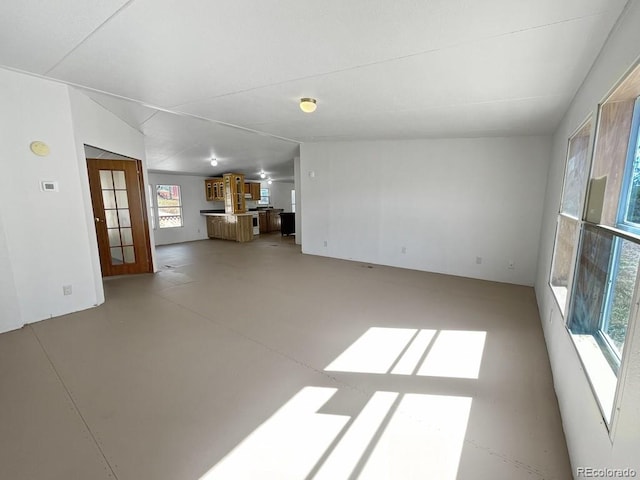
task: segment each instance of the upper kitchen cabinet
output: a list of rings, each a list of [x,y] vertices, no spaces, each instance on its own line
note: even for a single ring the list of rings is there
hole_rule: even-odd
[[[261,196],[260,190],[261,186],[260,183],[251,183],[251,199],[255,201],[256,201],[260,200]]]
[[[260,183],[252,182],[245,182],[244,186],[245,198],[251,200],[260,200]]]
[[[205,180],[205,193],[207,201],[225,201],[224,190],[224,183],[223,178],[213,178]]]
[[[246,212],[244,189],[244,175],[240,174],[229,173],[223,175],[224,189],[225,213],[230,213],[234,214]]]

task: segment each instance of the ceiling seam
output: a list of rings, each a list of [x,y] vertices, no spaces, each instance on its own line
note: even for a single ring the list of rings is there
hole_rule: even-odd
[[[146,123],[156,116],[159,113],[161,113],[157,110],[156,110],[147,118],[144,121],[140,122],[140,128],[142,128],[145,124]]]
[[[93,92],[122,100],[128,101],[144,107],[156,110],[154,115],[160,112],[168,113],[184,117],[193,118],[206,122],[228,127],[247,132],[284,141],[295,144],[301,144],[299,140],[286,137],[250,128],[197,115],[168,108],[162,107],[121,95],[116,94],[79,84],[40,74],[2,65],[0,65],[0,68],[33,77],[43,79],[78,89],[87,96],[85,92]],[[103,107],[112,112],[109,108]]]
[[[461,47],[472,43],[494,39],[545,28],[566,23],[569,23],[603,15],[604,12],[598,12],[593,14],[561,20],[544,24],[503,33],[475,38],[471,40],[445,46],[376,61],[316,74],[304,76],[249,88],[235,91],[182,103],[169,106],[168,108],[177,109],[193,104],[205,102],[217,99],[258,90],[265,88],[282,85],[303,80],[309,80],[360,69],[421,56]]]
[[[107,110],[110,113],[115,116],[119,119],[138,132],[142,134],[144,134],[140,127],[134,125],[125,119],[121,117],[111,110],[105,105],[104,105],[97,100],[91,97],[87,97],[88,99],[103,109]]]
[[[104,26],[132,4],[136,0],[129,0],[119,8],[99,25],[94,29],[87,35],[76,45],[58,61],[51,67],[45,71],[44,75],[48,75],[51,71],[55,69],[79,48],[90,38]]]
[[[190,113],[158,106],[124,96],[111,93],[90,87],[40,75],[13,69],[12,70],[29,75],[48,79],[74,87],[84,91],[99,93],[111,97],[132,102],[143,107],[157,110],[150,117],[143,122],[144,124],[160,112],[172,114],[179,116],[197,119],[208,123],[212,123],[263,136],[285,141],[290,143],[299,144],[299,140],[273,134],[234,124],[213,119]]]

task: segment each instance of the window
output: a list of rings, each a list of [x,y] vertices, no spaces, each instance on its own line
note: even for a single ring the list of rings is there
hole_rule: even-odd
[[[557,222],[556,236],[550,280],[550,284],[559,306],[562,314],[564,315],[567,302],[567,295],[571,273],[571,268],[574,263],[578,241],[580,221],[582,214],[584,198],[589,170],[588,150],[591,136],[591,121],[589,118],[569,140],[564,185],[561,206]]]
[[[639,133],[640,127],[640,97],[635,101],[634,108],[634,113],[632,122],[630,139],[628,147],[627,160],[619,210],[618,215],[618,227],[640,234],[640,137]]]
[[[176,185],[156,185],[156,196],[158,215],[158,222],[159,228],[183,227],[182,207],[181,194],[180,186]]]
[[[261,188],[260,191],[260,195],[261,197],[257,204],[264,205],[269,205],[270,203],[270,192],[269,188]]]
[[[566,210],[574,208],[573,203],[567,203],[567,193],[572,191],[565,178],[565,188],[559,220],[551,282],[555,294],[554,274],[561,241],[564,218],[573,218],[575,225],[571,227],[570,235],[579,234],[578,256],[569,262],[575,272],[572,283],[568,287],[571,291],[566,324],[608,427],[613,421],[618,380],[624,368],[630,324],[637,315],[638,275],[640,260],[640,98],[640,76],[636,73],[629,76],[600,107],[587,201],[583,220],[578,220]],[[570,168],[568,159],[566,176],[569,177]],[[572,136],[569,158],[572,158]]]
[[[295,213],[296,201],[295,190],[291,190],[291,210],[294,214]]]
[[[611,418],[616,387],[631,311],[632,301],[636,284],[640,257],[640,244],[591,225],[586,225],[583,234],[579,265],[572,297],[572,306],[568,326],[598,399],[605,419],[609,422]]]

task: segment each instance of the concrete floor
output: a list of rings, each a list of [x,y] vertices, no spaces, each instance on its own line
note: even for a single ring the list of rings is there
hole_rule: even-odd
[[[248,244],[212,240],[158,247],[160,273],[105,280],[107,302],[95,309],[48,320],[0,336],[0,479],[169,480],[342,478],[464,480],[572,479],[533,289],[523,287],[303,255],[291,238],[270,235]]]

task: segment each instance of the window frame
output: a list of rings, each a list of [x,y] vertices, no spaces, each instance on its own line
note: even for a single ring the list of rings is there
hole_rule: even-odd
[[[181,185],[175,184],[168,184],[163,183],[159,184],[155,184],[155,191],[154,202],[156,206],[157,218],[157,225],[158,229],[183,228],[184,226],[183,202]],[[159,202],[158,187],[169,187],[169,189],[177,187],[178,191],[178,196],[179,204],[175,206],[160,206]],[[180,225],[168,225],[164,226],[162,225],[160,211],[167,208],[177,208],[179,211]]]
[[[621,229],[635,234],[640,236],[640,223],[629,222],[626,218],[628,214],[631,199],[632,183],[634,166],[638,152],[638,142],[640,139],[640,96],[635,99],[630,134],[627,151],[627,157],[625,163],[625,169],[622,182],[616,218],[616,226]]]
[[[549,273],[547,277],[549,287],[563,320],[568,317],[570,307],[573,282],[576,272],[576,266],[581,245],[581,231],[587,205],[589,182],[591,176],[597,119],[594,123],[594,116],[590,113],[569,136],[567,143],[561,196],[556,221],[556,228]],[[572,142],[587,125],[589,125],[589,136],[586,154],[586,180],[581,189],[578,208],[577,217],[563,211],[565,206],[565,195],[567,191],[567,181]],[[576,223],[577,234],[573,244],[573,252],[569,260],[566,291],[562,299],[559,294],[558,289],[563,288],[553,284],[553,278],[555,270],[560,237],[561,221],[562,217]]]
[[[631,349],[627,347],[627,339],[633,337],[637,322],[638,308],[640,304],[640,260],[630,302],[625,337],[625,348],[619,352],[608,335],[602,328],[607,314],[608,304],[613,298],[612,280],[617,274],[617,267],[621,241],[625,240],[640,245],[640,238],[615,228],[583,221],[581,229],[576,264],[580,261],[579,257],[583,249],[583,245],[587,231],[600,232],[611,236],[611,243],[607,269],[606,280],[599,311],[599,317],[594,325],[584,331],[573,332],[570,323],[573,319],[576,297],[578,296],[573,286],[570,293],[567,314],[564,326],[569,337],[574,347],[586,378],[593,393],[609,435],[613,435],[617,418],[616,411],[619,404],[621,381],[626,375],[627,363],[626,359]],[[598,354],[602,360],[594,362],[594,354],[583,356],[584,342],[579,340],[589,336],[597,346]],[[610,370],[610,377],[615,379],[615,385],[609,391],[606,387],[607,383],[597,368],[591,369],[599,363],[605,363]],[[582,271],[578,268],[574,268],[573,285],[577,285],[576,280]],[[610,267],[616,264],[615,273]]]
[[[613,438],[616,429],[621,391],[628,366],[627,358],[631,350],[628,345],[629,339],[633,338],[640,306],[640,259],[630,300],[623,349],[619,350],[607,332],[607,325],[611,318],[610,314],[615,297],[614,289],[619,269],[621,245],[624,240],[640,245],[640,229],[621,221],[627,214],[632,177],[634,159],[632,153],[640,140],[640,102],[638,97],[634,105],[631,131],[629,137],[615,214],[615,226],[588,220],[589,199],[595,166],[597,145],[600,138],[600,131],[601,110],[606,100],[599,104],[596,120],[590,143],[590,165],[586,191],[582,205],[582,216],[579,227],[579,239],[571,268],[571,276],[567,298],[567,306],[564,325],[574,347],[601,414],[610,437]],[[587,228],[610,234],[612,238],[606,275],[606,281],[599,310],[599,317],[594,328],[584,333],[572,332],[570,323],[573,319],[573,313],[577,284],[577,278],[580,273],[580,258],[583,247],[584,235]],[[585,349],[583,341],[585,336],[592,338],[595,345],[590,355],[582,356]],[[611,380],[601,377],[597,366],[598,362],[610,369]],[[596,359],[595,355],[600,355],[600,360]]]
[[[598,322],[597,329],[594,334],[600,345],[607,360],[616,374],[616,376],[619,372],[622,354],[617,348],[607,331],[611,319],[612,303],[610,300],[614,294],[614,284],[619,272],[619,268],[621,248],[621,237],[615,236],[612,247],[612,251],[609,264],[607,276],[607,284],[603,300],[603,306],[601,316]]]

